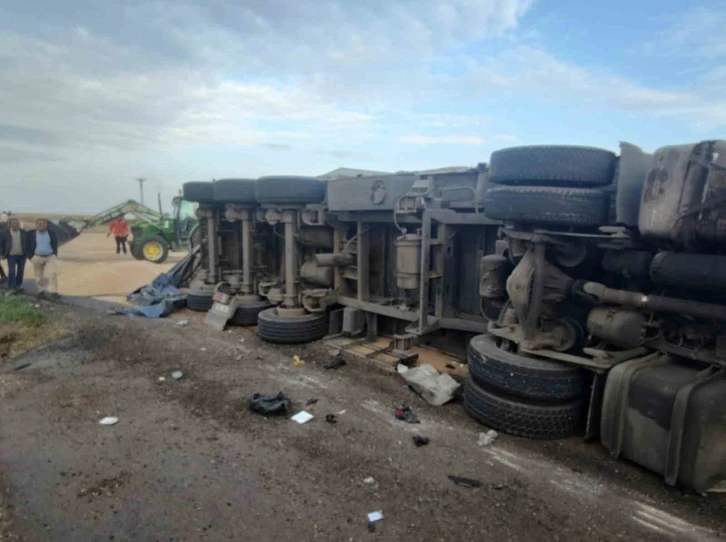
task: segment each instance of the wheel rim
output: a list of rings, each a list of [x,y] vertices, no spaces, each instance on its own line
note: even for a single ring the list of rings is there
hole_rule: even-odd
[[[162,246],[157,242],[149,242],[144,245],[143,250],[143,254],[146,259],[151,261],[155,261],[160,258],[163,252]]]

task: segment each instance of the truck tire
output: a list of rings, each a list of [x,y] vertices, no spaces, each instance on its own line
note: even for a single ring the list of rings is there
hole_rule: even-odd
[[[493,336],[487,335],[478,335],[470,341],[467,354],[467,359],[470,376],[476,384],[513,396],[540,401],[566,401],[582,397],[588,388],[587,374],[582,368],[564,363],[524,356],[500,349]]]
[[[252,326],[257,325],[259,313],[272,307],[272,305],[266,300],[263,299],[258,301],[246,303],[242,305],[239,305],[234,315],[229,321],[229,325],[242,326]]]
[[[183,196],[185,200],[200,203],[215,203],[214,194],[214,183],[210,182],[188,182],[183,185]]]
[[[162,263],[167,259],[170,247],[166,240],[162,237],[156,235],[152,235],[141,239],[138,244],[139,245],[139,249],[144,259],[153,263],[160,264]]]
[[[256,183],[255,190],[255,196],[257,201],[263,203],[320,203],[325,199],[326,191],[326,182],[316,178],[311,177],[293,176],[269,176],[259,178]]]
[[[609,211],[609,196],[600,191],[585,189],[548,187],[512,186],[491,188],[485,196],[484,211],[487,216],[493,219],[507,221],[595,227],[607,224]]]
[[[257,322],[259,337],[268,342],[282,344],[297,344],[311,342],[322,338],[327,334],[328,326],[327,312],[311,313],[294,317],[284,317],[277,314],[277,309],[273,307],[259,313]]]
[[[255,190],[256,180],[252,179],[223,179],[217,181],[213,184],[214,196],[215,201],[219,203],[256,203]]]
[[[187,294],[187,307],[191,310],[199,312],[206,312],[210,310],[213,304],[213,290],[205,291],[198,291],[190,290]]]
[[[540,404],[496,394],[477,385],[471,378],[465,382],[464,395],[464,405],[470,415],[485,425],[510,435],[537,440],[549,440],[560,439],[572,436],[580,429],[584,414],[585,400],[579,400],[558,404]]]
[[[497,184],[575,187],[595,187],[613,183],[616,159],[615,154],[606,150],[590,147],[568,146],[524,146],[504,149],[492,153],[489,166],[489,180]]]

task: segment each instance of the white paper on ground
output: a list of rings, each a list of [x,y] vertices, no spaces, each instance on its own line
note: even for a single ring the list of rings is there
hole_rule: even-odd
[[[116,417],[105,417],[98,422],[102,425],[113,425],[117,423],[119,419]]]
[[[376,511],[368,514],[368,521],[372,523],[383,519],[383,512],[381,511]]]
[[[291,417],[291,419],[299,424],[303,424],[311,420],[314,416],[308,412],[306,411],[302,411]]]

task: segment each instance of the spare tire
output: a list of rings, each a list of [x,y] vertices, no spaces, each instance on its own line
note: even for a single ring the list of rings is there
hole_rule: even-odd
[[[489,218],[507,221],[599,227],[608,223],[609,207],[609,196],[601,191],[573,188],[514,186],[503,186],[489,189],[485,197],[484,212]]]
[[[291,176],[270,176],[259,178],[256,183],[255,190],[255,196],[257,201],[263,203],[320,203],[325,199],[326,193],[326,182],[313,177]]]
[[[616,155],[609,151],[591,147],[569,146],[523,146],[499,150],[492,153],[489,166],[489,181],[500,184],[510,184],[576,187],[601,186],[612,183],[615,169]]]
[[[478,335],[470,341],[467,354],[467,361],[471,378],[479,385],[514,396],[541,401],[565,401],[582,397],[587,390],[588,380],[586,372],[580,367],[560,362],[525,356],[506,351],[499,347],[494,337],[487,335]]]
[[[185,200],[200,203],[215,203],[214,194],[214,183],[210,182],[188,182],[183,185],[183,196]]]
[[[277,308],[270,308],[259,313],[257,322],[259,336],[264,340],[272,343],[285,344],[297,344],[311,342],[322,338],[327,334],[328,326],[327,312],[305,314],[300,316],[288,317],[277,315]]]
[[[252,179],[222,179],[213,183],[214,198],[217,202],[224,203],[256,203],[255,192],[255,188],[256,180]]]
[[[549,440],[565,438],[573,435],[580,429],[584,415],[586,402],[579,400],[557,404],[540,404],[493,393],[476,384],[471,378],[465,382],[464,395],[464,407],[477,420],[487,426],[511,435],[536,440]]]

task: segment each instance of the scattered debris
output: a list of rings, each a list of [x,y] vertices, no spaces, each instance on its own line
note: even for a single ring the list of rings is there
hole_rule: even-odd
[[[490,487],[494,490],[501,490],[506,488],[509,487],[503,484],[491,484]]]
[[[301,359],[298,355],[294,355],[292,359],[293,359],[293,366],[297,367],[301,366],[305,364],[304,360]]]
[[[206,350],[207,352],[207,348],[203,347],[201,348],[200,349],[200,350],[205,352]]]
[[[373,485],[377,482],[376,481],[373,477],[368,477],[364,479],[363,478],[363,483],[367,485]]]
[[[341,355],[336,355],[330,362],[324,365],[324,368],[328,370],[336,370],[346,365],[347,363]]]
[[[383,519],[384,518],[383,513],[382,511],[376,511],[368,514],[368,520],[369,524],[372,524]]]
[[[181,371],[175,371],[171,373],[172,378],[175,380],[180,380],[183,376],[183,372]]]
[[[326,418],[326,422],[333,424],[337,423],[337,418],[335,414],[327,414],[325,420]]]
[[[368,529],[371,533],[376,531],[375,523],[383,519],[383,515],[382,511],[376,511],[368,514]]]
[[[115,425],[119,420],[119,418],[115,417],[103,417],[99,422],[99,424],[104,425]]]
[[[308,422],[309,421],[315,417],[307,411],[301,411],[295,415],[291,417],[291,421],[292,420],[299,424],[303,424]]]
[[[346,413],[346,410],[342,410],[340,411],[335,415],[339,416],[342,415]]]
[[[449,475],[448,478],[454,483],[463,487],[472,488],[477,488],[481,486],[481,482],[479,480]]]
[[[242,339],[241,338],[239,342],[241,343],[244,343],[245,341],[245,339],[243,338]]]
[[[418,447],[424,446],[429,444],[430,440],[429,438],[421,435],[415,435],[412,437],[414,444]]]
[[[497,439],[499,435],[497,431],[493,430],[490,430],[485,433],[479,433],[478,446],[490,446]]]
[[[433,366],[426,364],[408,370],[402,373],[399,373],[406,382],[430,404],[434,406],[440,406],[451,400],[454,396],[454,392],[460,387],[459,383],[446,373],[440,374]]]
[[[181,327],[185,327],[189,325],[189,320],[181,320],[177,322],[177,325]]]
[[[288,398],[284,396],[282,392],[278,392],[276,395],[264,396],[258,393],[253,395],[249,402],[249,409],[253,412],[264,415],[283,415],[288,413],[291,407],[291,402]]]
[[[392,457],[387,457],[386,460],[388,463],[392,463],[393,460]]]
[[[402,363],[399,363],[397,366],[397,370],[398,374],[401,374],[407,372],[409,369],[409,367]]]
[[[241,361],[243,357],[241,353],[240,355],[237,355],[235,359],[237,361]]]
[[[395,417],[400,420],[404,421],[411,424],[416,424],[420,422],[417,416],[413,410],[408,406],[403,406],[395,411]]]
[[[158,379],[159,382],[163,382],[167,379],[163,376],[160,376]]]

